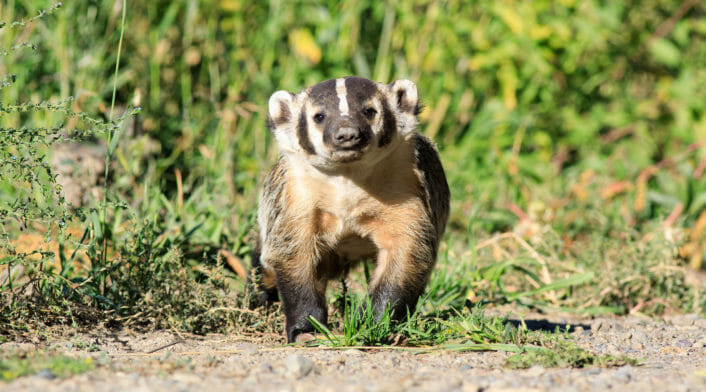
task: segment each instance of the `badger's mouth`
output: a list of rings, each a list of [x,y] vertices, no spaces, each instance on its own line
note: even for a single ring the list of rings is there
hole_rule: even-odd
[[[335,150],[331,153],[331,157],[333,161],[340,163],[345,163],[357,161],[361,159],[364,153],[362,149],[339,149]]]

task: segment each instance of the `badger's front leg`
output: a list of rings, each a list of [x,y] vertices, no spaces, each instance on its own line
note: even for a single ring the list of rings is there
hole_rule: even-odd
[[[315,332],[314,328],[307,319],[309,315],[325,326],[327,322],[327,310],[325,298],[326,280],[317,278],[316,267],[319,263],[314,252],[302,252],[303,247],[299,247],[300,252],[278,262],[274,266],[277,283],[277,287],[281,297],[286,320],[286,330],[288,342],[294,342],[304,334]]]
[[[399,321],[403,320],[410,314],[414,312],[418,299],[422,294],[431,272],[435,264],[438,241],[431,226],[422,222],[410,225],[407,221],[408,226],[402,226],[397,229],[392,225],[387,225],[386,229],[378,233],[374,237],[379,249],[376,267],[369,289],[369,293],[376,320],[379,322],[388,306],[393,320]]]

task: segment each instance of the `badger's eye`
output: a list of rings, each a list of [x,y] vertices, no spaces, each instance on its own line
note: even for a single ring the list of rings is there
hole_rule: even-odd
[[[373,119],[377,113],[377,112],[378,111],[371,107],[367,107],[363,109],[363,115],[369,119]]]
[[[316,113],[313,117],[314,122],[318,124],[319,124],[324,121],[325,117],[326,116],[322,113]]]

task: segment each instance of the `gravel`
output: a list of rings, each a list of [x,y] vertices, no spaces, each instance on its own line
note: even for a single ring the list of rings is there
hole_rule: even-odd
[[[683,315],[656,320],[639,317],[614,317],[585,320],[561,316],[525,316],[529,322],[533,318],[547,325],[574,325],[572,337],[578,345],[599,354],[623,354],[640,360],[639,366],[573,369],[532,367],[522,370],[511,370],[504,366],[508,354],[496,352],[434,352],[419,354],[403,350],[379,350],[304,348],[282,347],[261,338],[245,339],[241,336],[213,335],[202,336],[186,335],[176,336],[166,331],[136,335],[130,332],[84,334],[37,344],[8,342],[0,345],[0,350],[24,351],[47,347],[68,355],[93,358],[98,366],[92,371],[65,379],[57,378],[47,371],[0,385],[2,391],[208,391],[234,389],[242,391],[416,391],[539,391],[552,390],[575,391],[616,390],[664,391],[706,391],[706,320],[696,315]],[[76,342],[90,343],[95,351],[91,351]]]

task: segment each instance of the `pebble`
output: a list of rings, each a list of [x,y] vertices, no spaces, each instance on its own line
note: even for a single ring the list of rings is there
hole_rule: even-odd
[[[301,355],[297,354],[292,354],[284,359],[285,372],[286,376],[290,378],[299,379],[306,376],[312,371],[314,367],[314,363],[309,359]]]
[[[259,350],[258,346],[252,343],[243,343],[239,345],[238,344],[237,349],[242,351],[244,354],[251,355],[258,354]]]
[[[672,325],[677,326],[685,327],[694,325],[699,318],[698,314],[687,314],[683,315],[679,315],[667,318],[667,319]]]
[[[47,369],[43,369],[34,375],[35,378],[41,379],[52,380],[57,378],[57,375],[52,372],[51,370]]]
[[[624,367],[616,370],[612,376],[615,379],[626,383],[631,380],[632,376],[630,367]]]
[[[638,330],[632,330],[631,332],[630,339],[632,342],[644,344],[648,339],[648,337],[646,333]]]
[[[688,340],[684,339],[680,340],[676,343],[676,345],[677,347],[686,348],[692,347],[692,342]]]
[[[546,370],[544,367],[535,365],[526,370],[525,375],[525,376],[532,377],[537,377],[543,374]]]
[[[692,345],[693,348],[697,348],[706,347],[706,336],[703,337],[695,341]]]
[[[258,370],[263,373],[269,373],[273,371],[273,368],[269,362],[263,362],[258,365]]]

